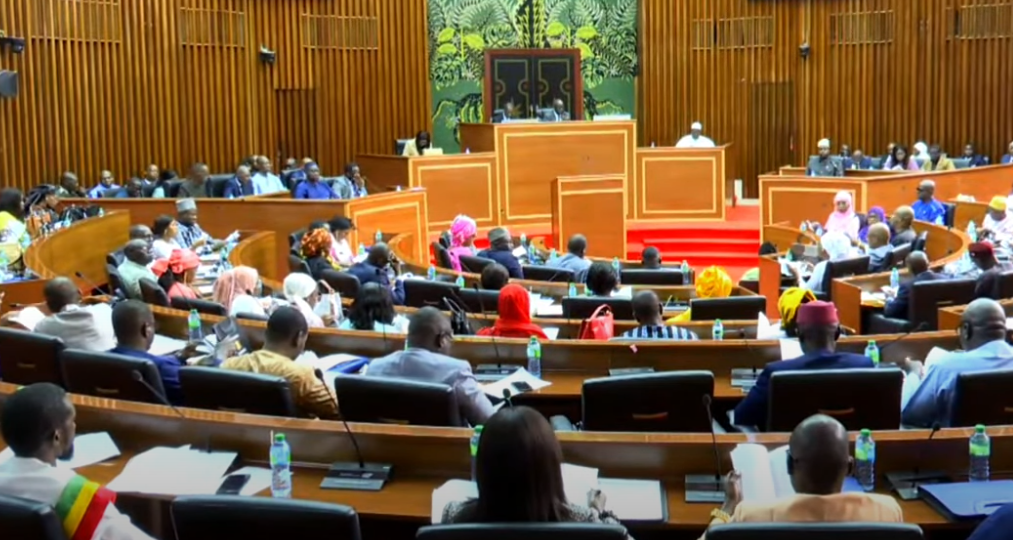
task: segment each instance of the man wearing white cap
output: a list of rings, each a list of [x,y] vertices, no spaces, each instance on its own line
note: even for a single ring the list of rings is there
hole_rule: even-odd
[[[699,122],[694,122],[691,126],[691,133],[681,138],[676,144],[676,148],[711,148],[715,147],[715,143],[709,138],[702,135],[702,124]]]
[[[818,141],[818,155],[811,158],[807,168],[807,176],[843,176],[843,172],[841,163],[839,159],[834,159],[830,154],[830,140],[825,138]]]
[[[195,200],[191,198],[176,200],[177,216],[177,222],[179,225],[179,231],[176,240],[181,247],[195,251],[203,247],[208,247],[212,249],[218,249],[222,244],[216,241],[207,233],[201,229],[197,222],[197,209]]]

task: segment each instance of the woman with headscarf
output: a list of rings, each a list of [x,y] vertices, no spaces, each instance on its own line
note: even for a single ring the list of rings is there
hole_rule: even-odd
[[[158,278],[158,283],[166,292],[170,298],[179,297],[190,299],[198,299],[199,295],[191,286],[195,279],[197,270],[200,265],[200,261],[198,257],[193,251],[185,249],[175,249],[168,259],[158,259],[152,265],[151,270]]]
[[[215,281],[212,294],[214,302],[224,305],[230,316],[234,316],[239,313],[246,313],[263,316],[268,314],[258,299],[261,293],[262,286],[257,270],[247,266],[239,266],[225,271]]]
[[[858,239],[864,244],[868,244],[868,231],[871,226],[877,223],[887,223],[887,220],[885,212],[883,208],[879,206],[874,206],[869,211],[867,217],[867,223],[865,227],[861,228],[858,235]]]
[[[822,249],[825,259],[816,264],[809,279],[799,285],[806,289],[817,293],[824,292],[823,287],[823,282],[826,269],[828,262],[843,260],[851,256],[853,252],[851,240],[843,233],[839,232],[828,232],[823,235],[820,240]]]
[[[730,296],[733,284],[731,279],[727,272],[722,268],[715,266],[710,266],[701,272],[696,279],[696,297],[700,299],[723,298]],[[665,324],[670,325],[691,321],[691,310],[687,309],[682,313],[667,320]]]
[[[450,228],[451,240],[451,246],[448,250],[454,271],[460,272],[462,269],[460,261],[460,255],[474,256],[476,252],[473,245],[475,237],[477,233],[477,226],[475,220],[465,215],[458,215],[454,220]]]
[[[516,284],[508,284],[499,291],[498,318],[493,326],[480,329],[477,335],[526,339],[533,336],[542,339],[549,339],[541,328],[531,322],[530,303],[530,295],[524,288]]]
[[[851,194],[846,191],[839,191],[835,196],[834,200],[835,208],[828,218],[824,228],[825,232],[840,232],[845,234],[851,239],[857,239],[859,234],[859,220],[855,213],[853,206],[853,200]]]
[[[301,242],[301,253],[305,260],[310,270],[313,279],[318,280],[322,278],[322,275],[325,270],[337,270],[341,268],[331,257],[330,253],[333,242],[333,238],[329,230],[325,228],[316,228],[303,235]]]
[[[283,292],[286,300],[302,313],[306,320],[309,327],[325,327],[324,320],[314,312],[314,308],[319,301],[320,296],[317,282],[311,277],[305,274],[296,272],[288,275],[283,282]]]
[[[803,288],[793,287],[784,291],[778,301],[778,309],[781,321],[782,337],[787,337],[792,338],[797,337],[796,316],[801,305],[817,300],[813,292]]]
[[[416,134],[415,138],[406,142],[402,152],[402,156],[412,157],[424,155],[426,150],[428,150],[431,146],[431,141],[430,134],[425,131],[421,131]]]

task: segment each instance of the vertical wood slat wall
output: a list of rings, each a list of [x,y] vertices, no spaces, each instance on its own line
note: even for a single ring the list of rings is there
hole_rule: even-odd
[[[822,136],[832,139],[835,152],[843,142],[872,156],[884,153],[888,142],[897,141],[910,147],[916,141],[940,144],[950,155],[959,155],[967,142],[976,142],[978,150],[998,160],[1013,139],[1013,0],[795,0],[791,1],[713,0],[702,2],[676,0],[641,0],[641,76],[638,81],[638,117],[641,123],[641,143],[669,144],[688,131],[690,123],[698,119],[717,142],[734,142],[731,170],[746,181],[747,193],[756,194],[756,176],[785,164],[802,164]],[[812,47],[808,60],[802,60],[798,47],[805,41]]]
[[[430,94],[426,49],[426,8],[423,0],[0,0],[0,27],[7,35],[27,38],[24,54],[0,53],[0,68],[21,73],[21,92],[16,99],[0,99],[0,185],[28,188],[44,181],[55,182],[63,170],[77,171],[85,185],[96,184],[100,170],[111,169],[119,180],[135,174],[152,162],[184,173],[191,163],[205,160],[215,172],[232,171],[242,156],[258,153],[274,157],[315,157],[327,174],[339,174],[344,164],[360,152],[390,153],[395,139],[409,136],[429,125]],[[258,55],[261,44],[278,53],[275,66],[261,64]]]

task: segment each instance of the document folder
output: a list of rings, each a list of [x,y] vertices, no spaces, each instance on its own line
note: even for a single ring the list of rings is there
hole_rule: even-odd
[[[922,498],[942,515],[951,521],[956,522],[979,520],[989,516],[1000,507],[1013,502],[1013,480],[999,480],[1001,481],[933,484],[920,486],[919,491]]]

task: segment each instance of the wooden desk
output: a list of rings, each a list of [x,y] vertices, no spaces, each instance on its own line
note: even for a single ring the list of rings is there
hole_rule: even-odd
[[[949,201],[955,205],[953,227],[965,232],[970,221],[974,221],[976,226],[980,228],[988,212],[989,202],[979,202],[955,201]]]
[[[588,255],[603,257],[625,256],[627,252],[627,241],[625,212],[626,204],[625,179],[621,176],[575,176],[557,178],[552,184],[552,207],[551,226],[554,245],[564,247],[570,237],[579,233],[588,238]]]
[[[70,227],[58,231],[49,236],[37,239],[31,244],[25,256],[26,264],[44,280],[60,276],[71,278],[81,287],[89,290],[93,287],[88,283],[101,284],[107,282],[106,255],[123,247],[129,238],[130,215],[127,211],[107,211],[106,216],[90,218],[73,223]],[[74,277],[77,272],[81,273],[87,280]]]
[[[630,189],[628,218],[640,221],[719,220],[725,220],[726,194],[726,154],[731,144],[712,148],[680,148],[670,147],[636,148],[636,173]]]

